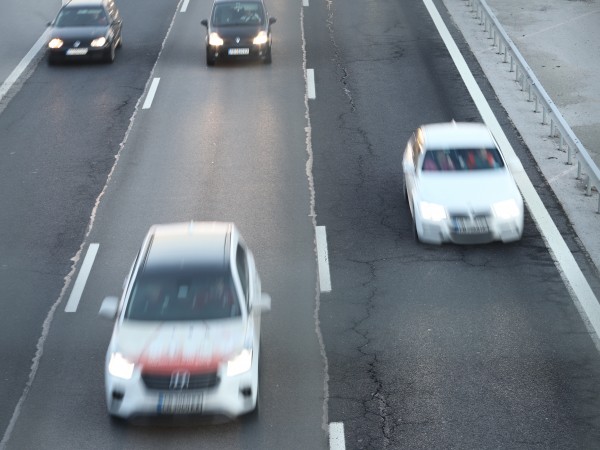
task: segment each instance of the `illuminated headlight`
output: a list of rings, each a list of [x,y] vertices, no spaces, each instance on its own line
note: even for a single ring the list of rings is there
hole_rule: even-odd
[[[252,359],[252,349],[243,349],[240,353],[227,362],[227,376],[232,376],[239,375],[246,372],[251,369]]]
[[[105,45],[107,41],[105,37],[100,37],[95,39],[90,43],[91,47],[101,47]]]
[[[519,216],[520,210],[517,203],[513,198],[509,200],[503,201],[496,203],[492,205],[492,209],[495,216],[501,219],[509,219],[514,218]]]
[[[63,46],[63,42],[61,39],[57,38],[53,38],[48,44],[48,47],[52,49],[57,49]]]
[[[424,220],[439,221],[446,220],[447,216],[445,208],[441,205],[427,202],[421,202],[420,207],[421,213]]]
[[[254,38],[253,43],[255,45],[261,45],[266,44],[268,40],[268,36],[266,32],[264,31],[260,31],[258,35]]]
[[[120,378],[128,380],[132,377],[134,369],[135,364],[129,361],[121,354],[117,352],[111,355],[108,367],[109,373],[114,376]]]
[[[217,33],[213,32],[209,34],[209,45],[214,46],[219,46],[223,45],[224,42],[223,41]]]

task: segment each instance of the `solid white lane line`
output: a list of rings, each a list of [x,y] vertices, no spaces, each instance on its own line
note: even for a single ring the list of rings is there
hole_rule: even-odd
[[[304,7],[308,7],[309,5],[309,0],[303,0],[303,5]]]
[[[343,422],[332,422],[329,426],[329,446],[330,450],[345,450],[345,445],[344,426]]]
[[[180,12],[183,12],[182,13],[187,11],[188,3],[189,5],[189,0],[184,0],[183,4],[181,8]]]
[[[326,232],[326,228],[323,226],[316,226],[316,237],[317,253],[318,269],[320,289],[321,292],[331,292],[331,284],[329,266]]]
[[[309,99],[315,99],[316,97],[315,85],[314,76],[314,69],[307,69],[306,72],[307,78],[306,83],[307,81],[307,95]]]
[[[76,312],[80,300],[96,256],[99,248],[99,243],[92,243],[89,247],[70,296],[65,308],[65,312]]]
[[[47,29],[23,58],[16,67],[9,75],[0,87],[0,102],[13,85],[14,85],[41,49],[46,45],[49,34],[49,29]]]
[[[160,83],[160,78],[156,77],[158,78],[154,78],[149,89],[147,96],[142,107],[142,109],[149,109],[151,106],[158,87],[159,81]]]
[[[598,301],[581,270],[527,175],[518,157],[514,151],[468,67],[465,61],[433,3],[432,0],[423,0],[462,78],[480,113],[483,120],[490,129],[505,156],[529,210],[549,250],[562,277],[574,300],[583,310],[597,336],[600,336],[600,305]]]

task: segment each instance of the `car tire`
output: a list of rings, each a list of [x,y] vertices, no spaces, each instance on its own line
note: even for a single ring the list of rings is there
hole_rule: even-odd
[[[55,55],[50,54],[49,56],[48,54],[47,62],[50,66],[58,64],[59,60],[59,58]]]
[[[266,64],[270,64],[272,63],[272,59],[271,46],[270,46],[265,57],[263,61],[265,65]]]
[[[211,67],[215,65],[215,58],[211,56],[208,50],[207,49],[206,56],[206,65]]]
[[[116,46],[114,45],[110,45],[106,52],[104,56],[104,61],[109,64],[114,62],[116,54]]]

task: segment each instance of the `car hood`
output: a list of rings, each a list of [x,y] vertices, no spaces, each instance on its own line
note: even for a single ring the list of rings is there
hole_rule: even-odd
[[[255,37],[260,31],[266,29],[261,25],[244,25],[242,26],[231,26],[213,27],[211,31],[217,33],[222,39],[229,38],[233,39],[236,37]]]
[[[145,373],[170,373],[174,370],[185,370],[196,373],[216,371],[219,365],[241,351],[243,347],[246,328],[241,318],[198,322],[160,322],[126,321],[122,323],[113,339],[112,351],[119,352],[127,359],[140,365]]]
[[[52,28],[50,32],[50,39],[54,38],[69,39],[91,39],[102,36],[106,36],[109,27],[105,26],[101,26],[99,27],[72,27],[56,28]]]
[[[444,205],[449,209],[469,207],[474,208],[485,208],[493,203],[510,199],[514,199],[522,205],[522,198],[514,180],[509,172],[504,170],[483,170],[476,172],[442,172],[422,173],[419,182],[419,188],[421,200]]]

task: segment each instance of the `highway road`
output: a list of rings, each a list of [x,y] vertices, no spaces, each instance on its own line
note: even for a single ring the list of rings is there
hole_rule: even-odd
[[[208,17],[211,3],[133,0],[119,3],[124,20],[124,44],[114,64],[73,64],[49,67],[42,61],[0,115],[0,302],[0,399],[0,449],[230,448],[309,449],[328,448],[328,423],[344,423],[346,448],[590,448],[600,440],[600,359],[593,337],[581,317],[543,239],[529,214],[522,242],[468,247],[419,245],[411,237],[410,214],[402,196],[401,153],[412,130],[426,121],[482,120],[422,2],[312,2],[308,5],[270,0],[270,13],[276,17],[272,66],[253,62],[205,67],[201,19]],[[265,290],[273,297],[272,311],[264,317],[259,418],[222,423],[115,423],[108,418],[104,402],[103,364],[112,324],[96,315],[103,296],[120,294],[121,284],[151,223],[191,220],[235,220],[255,255]],[[522,163],[594,291],[600,293],[600,279],[586,258],[564,214],[456,29],[446,22]],[[320,292],[315,244],[315,225],[326,227],[332,292]],[[64,310],[90,244],[100,245],[76,311]],[[316,98],[307,100],[305,72],[314,69]],[[147,97],[149,84],[157,86],[155,96]]]

